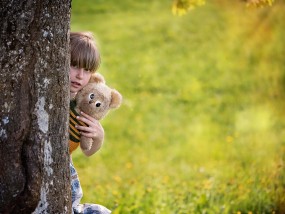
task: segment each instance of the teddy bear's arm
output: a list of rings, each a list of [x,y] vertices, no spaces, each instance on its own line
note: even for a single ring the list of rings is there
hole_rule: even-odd
[[[93,138],[93,140],[90,150],[83,150],[82,148],[83,153],[87,156],[90,156],[97,152],[101,147],[104,141],[104,130],[102,126],[101,125],[100,123],[101,130],[97,132],[98,134],[97,136]]]

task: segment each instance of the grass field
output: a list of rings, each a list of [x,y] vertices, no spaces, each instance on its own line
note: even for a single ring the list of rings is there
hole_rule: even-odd
[[[160,214],[177,213],[182,214],[195,213],[248,213],[285,213],[285,174],[284,170],[285,148],[285,95],[285,4],[280,1],[276,2],[273,7],[253,10],[246,9],[244,3],[238,1],[214,0],[182,17],[173,16],[171,12],[171,1],[133,1],[73,0],[72,4],[71,31],[93,31],[99,43],[103,61],[100,71],[105,77],[109,85],[123,93],[124,101],[120,109],[112,112],[102,121],[106,136],[102,149],[95,155],[89,158],[84,157],[80,151],[76,151],[73,157],[83,187],[84,195],[83,201],[101,204],[118,213],[153,213]]]

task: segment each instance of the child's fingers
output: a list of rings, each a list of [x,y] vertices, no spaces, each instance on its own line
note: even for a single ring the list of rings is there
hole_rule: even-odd
[[[93,139],[95,137],[97,137],[93,135],[95,134],[91,133],[88,132],[89,133],[85,132],[81,132],[81,135],[85,137],[92,138]]]
[[[90,132],[94,129],[89,128],[91,127],[85,126],[80,126],[76,125],[75,128],[81,131],[86,132]]]
[[[81,135],[87,137],[94,138],[102,136],[104,136],[104,131],[99,121],[94,118],[83,112],[81,112],[81,116],[78,116],[77,119],[85,123],[88,126],[81,126],[77,125],[76,128],[80,131]]]
[[[93,122],[97,121],[92,117],[85,113],[81,111],[81,115],[88,119],[89,120]]]
[[[77,116],[77,119],[85,123],[89,126],[91,126],[95,128],[99,128],[101,126],[99,122],[100,121],[98,121],[90,116],[84,113],[83,112],[82,116]]]
[[[92,120],[88,119],[84,116],[83,115],[81,116],[77,116],[77,119],[87,124],[88,125],[90,125],[90,121],[92,124]]]
[[[86,137],[88,137],[92,138],[96,137],[96,133],[97,134],[95,130],[93,129],[95,128],[83,126],[76,126],[76,130],[77,128],[80,132],[80,134]]]

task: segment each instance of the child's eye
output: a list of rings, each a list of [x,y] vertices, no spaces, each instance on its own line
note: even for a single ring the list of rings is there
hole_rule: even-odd
[[[90,99],[94,99],[95,96],[92,92],[89,96]]]
[[[100,101],[96,101],[95,104],[96,107],[100,107],[101,106],[101,102]]]

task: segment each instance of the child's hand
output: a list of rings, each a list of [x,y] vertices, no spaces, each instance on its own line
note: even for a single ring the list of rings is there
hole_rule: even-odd
[[[104,136],[104,130],[100,123],[95,119],[87,114],[83,112],[81,112],[81,116],[77,117],[77,119],[87,124],[89,126],[76,126],[76,127],[80,132],[81,135],[86,137],[91,138],[94,140],[96,139],[98,141],[99,139],[99,141],[103,140]]]

